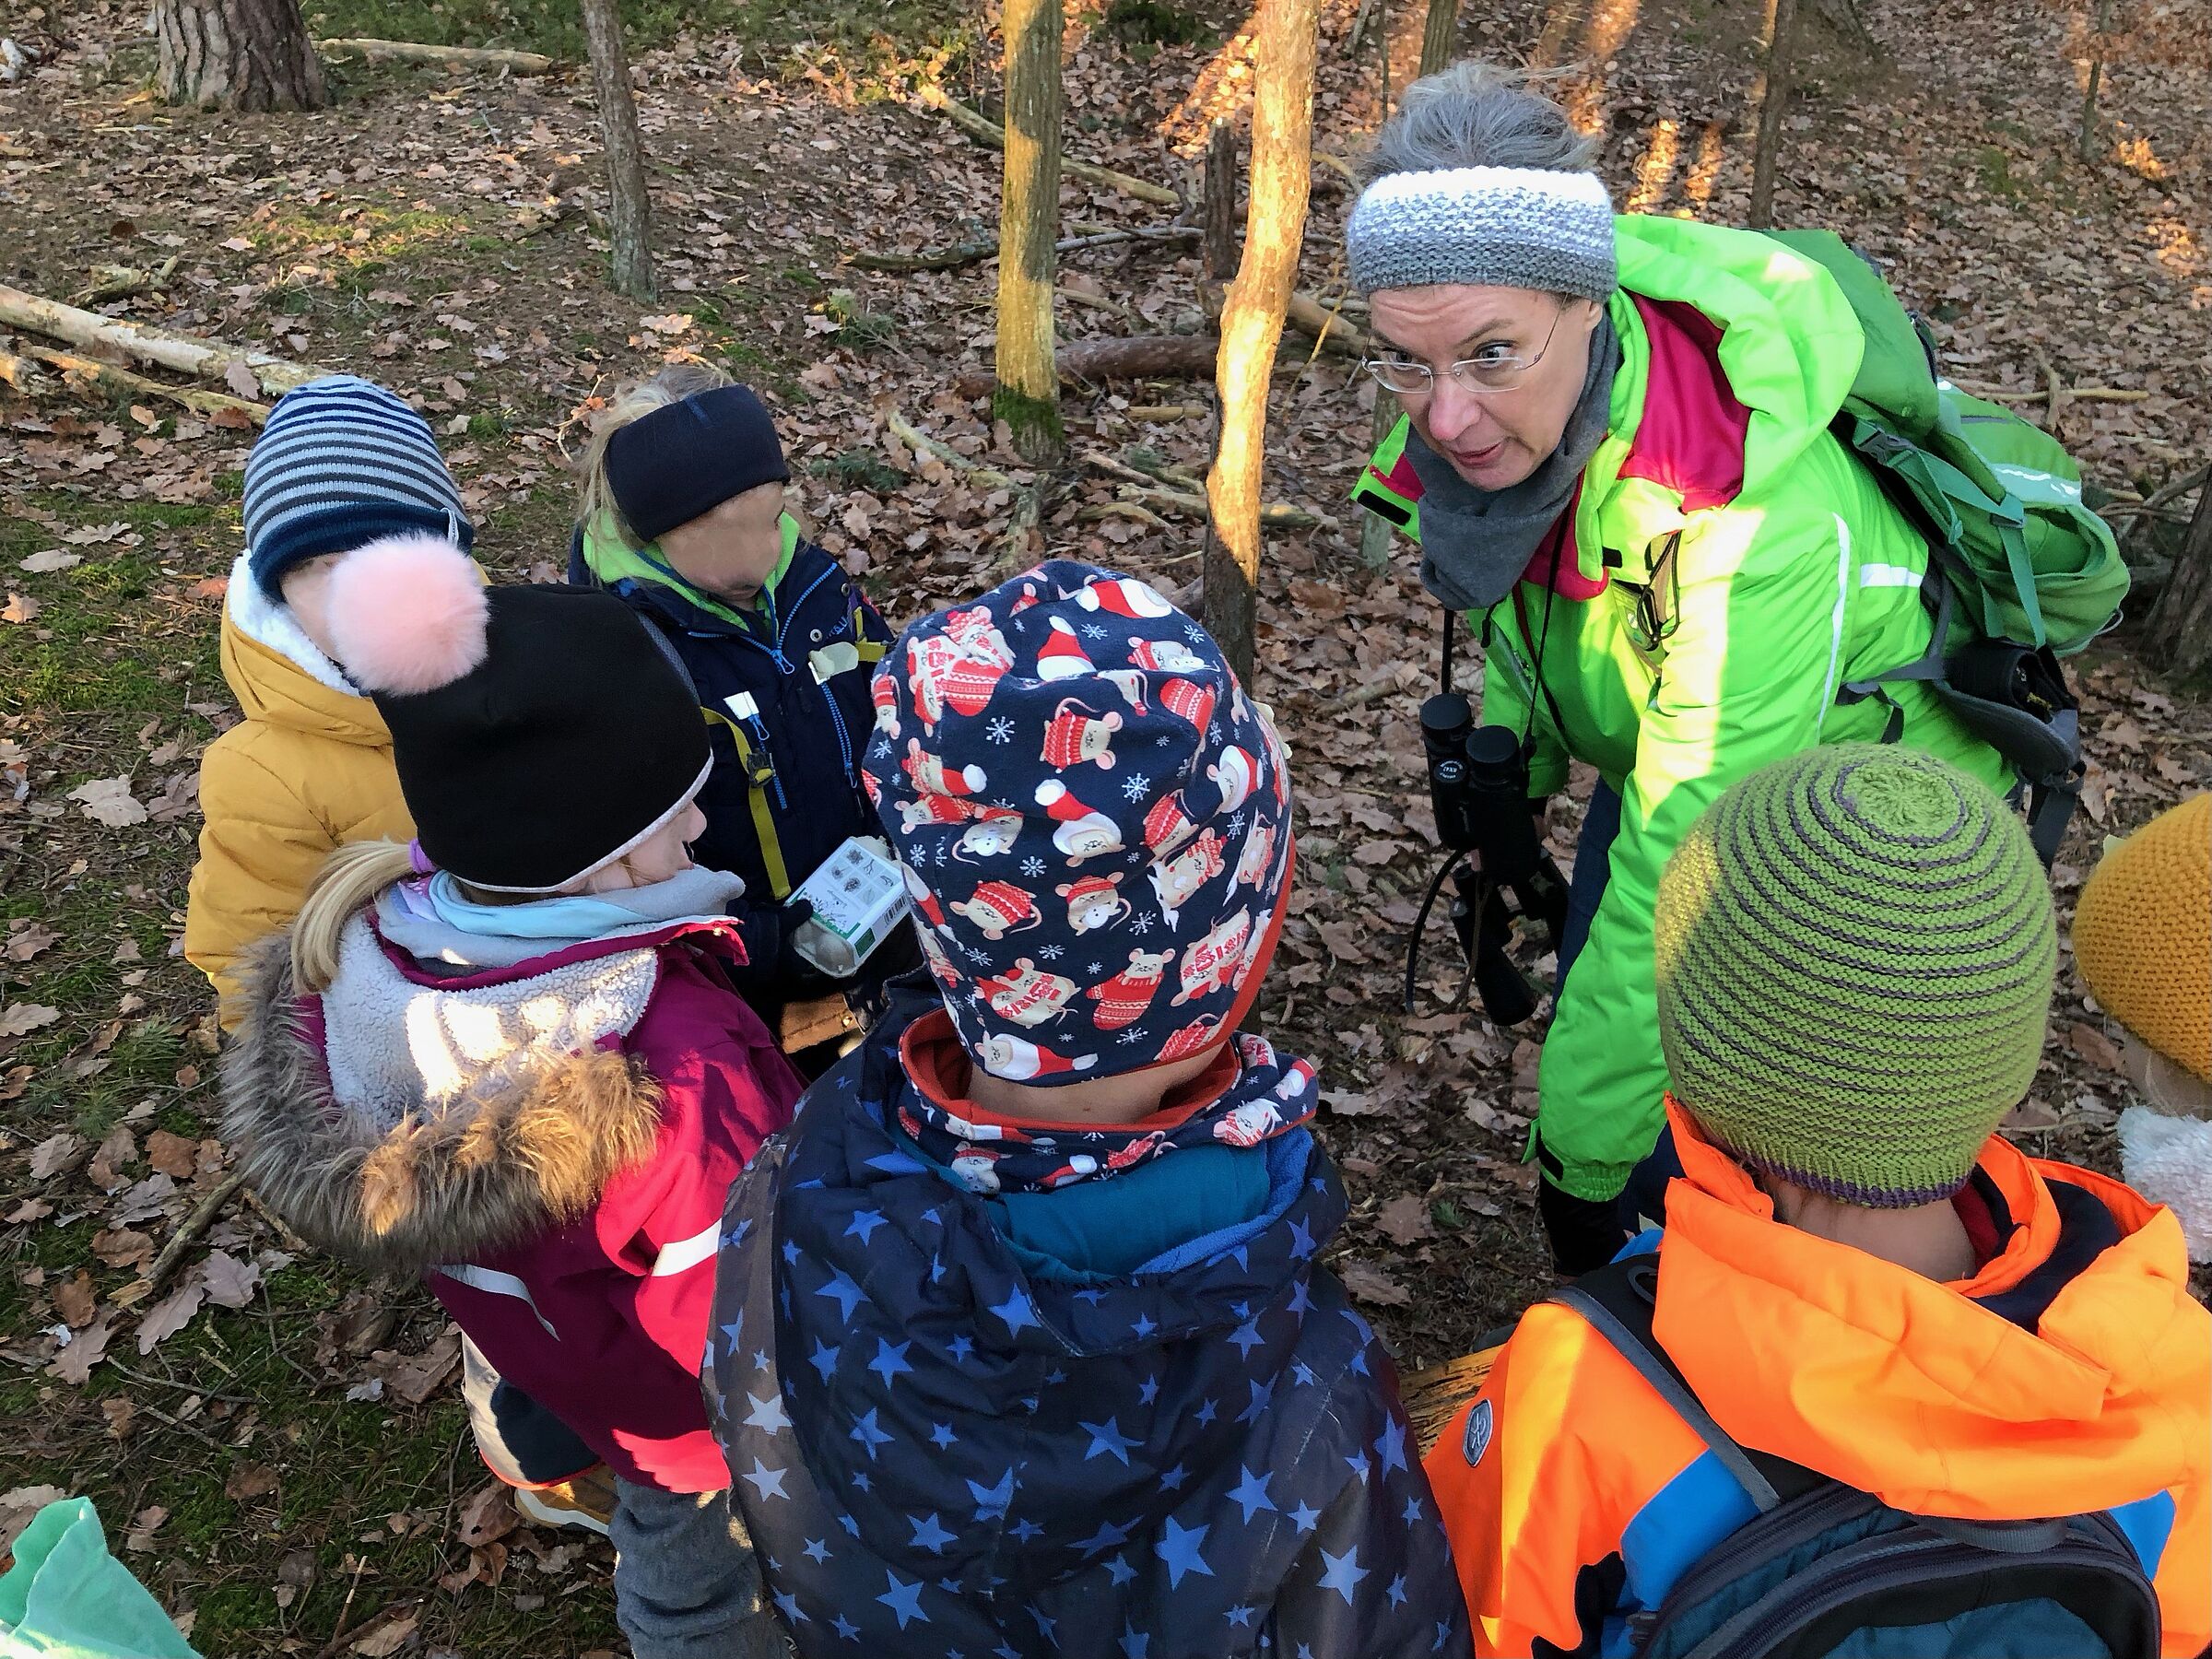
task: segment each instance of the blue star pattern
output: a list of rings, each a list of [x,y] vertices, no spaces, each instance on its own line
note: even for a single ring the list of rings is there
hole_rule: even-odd
[[[1325,1659],[1464,1659],[1470,1650],[1460,1590],[1380,1340],[1316,1259],[1341,1222],[1345,1197],[1324,1154],[1303,1127],[1262,1141],[1272,1195],[1263,1216],[1168,1272],[1069,1283],[1030,1275],[999,1230],[992,1206],[915,1158],[895,1129],[913,1091],[898,1059],[897,1037],[916,1009],[901,1002],[868,1041],[813,1088],[793,1129],[768,1145],[731,1194],[708,1359],[709,1397],[772,1606],[802,1659],[835,1654],[1088,1659],[1289,1659],[1301,1650]],[[1253,1074],[1263,1096],[1281,1069]]]

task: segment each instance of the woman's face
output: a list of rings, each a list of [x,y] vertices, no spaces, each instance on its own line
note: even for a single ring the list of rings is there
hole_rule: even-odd
[[[669,879],[693,866],[688,845],[704,834],[707,820],[693,801],[642,843],[623,857],[586,877],[582,890],[594,893],[614,891],[653,885]]]
[[[1602,313],[1595,302],[1523,288],[1450,285],[1379,290],[1371,296],[1371,320],[1379,349],[1428,365],[1431,372],[1430,391],[1398,395],[1420,438],[1470,485],[1488,492],[1525,480],[1558,447],[1588,373],[1590,337]],[[1511,390],[1483,391],[1447,372],[1455,361],[1500,358],[1537,360]]]
[[[668,566],[692,586],[712,596],[742,606],[754,606],[781,558],[784,486],[771,482],[725,500],[707,512],[661,535],[657,545]]]

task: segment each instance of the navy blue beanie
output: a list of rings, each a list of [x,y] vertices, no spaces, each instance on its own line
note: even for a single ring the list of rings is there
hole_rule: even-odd
[[[249,455],[243,477],[242,512],[250,571],[271,601],[282,604],[281,578],[294,565],[325,554],[349,552],[379,538],[414,532],[431,534],[466,551],[474,537],[458,489],[424,418],[391,391],[359,377],[336,374],[308,382],[280,397]]]
[[[765,484],[785,482],[790,476],[771,416],[754,393],[740,384],[707,390],[660,407],[615,431],[604,454],[608,487],[625,521],[639,542],[649,543],[736,496]]]

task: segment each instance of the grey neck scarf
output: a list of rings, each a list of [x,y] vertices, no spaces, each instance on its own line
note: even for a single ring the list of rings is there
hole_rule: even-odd
[[[1468,483],[1415,433],[1409,433],[1405,451],[1424,490],[1418,504],[1423,587],[1441,603],[1456,610],[1486,610],[1510,594],[1548,531],[1573,499],[1581,474],[1605,435],[1613,383],[1623,357],[1610,317],[1602,315],[1590,341],[1590,361],[1584,385],[1557,448],[1528,477],[1501,490],[1485,491]]]

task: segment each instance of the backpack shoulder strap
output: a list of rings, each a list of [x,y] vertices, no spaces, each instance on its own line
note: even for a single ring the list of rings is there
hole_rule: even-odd
[[[1784,1497],[1761,1464],[1794,1471],[1795,1466],[1749,1453],[1724,1430],[1709,1414],[1653,1335],[1657,1265],[1654,1256],[1641,1255],[1616,1261],[1553,1292],[1551,1300],[1571,1308],[1636,1370],[1676,1414],[1703,1440],[1762,1513],[1779,1507]]]

